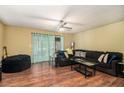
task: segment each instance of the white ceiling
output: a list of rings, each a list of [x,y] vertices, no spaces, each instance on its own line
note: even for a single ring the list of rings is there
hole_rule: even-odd
[[[72,27],[72,30],[70,31],[64,31],[72,33],[75,32],[84,31],[88,29],[90,29],[103,25],[115,22],[122,20],[124,20],[124,6],[114,5],[115,6],[99,5],[92,5],[86,6],[88,5],[76,6],[36,6],[32,5],[28,6],[29,5],[23,6],[2,6],[1,4],[0,9],[0,20],[6,24],[7,25],[24,27],[28,27],[33,28],[42,29],[50,31],[56,31],[57,29],[58,24],[59,26],[59,20],[63,19],[63,17],[66,22],[70,22],[82,24],[83,25],[66,24],[71,27]],[[58,21],[56,21],[57,19]]]

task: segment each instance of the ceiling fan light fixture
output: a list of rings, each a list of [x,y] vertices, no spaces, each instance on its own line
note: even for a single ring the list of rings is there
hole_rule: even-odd
[[[60,33],[61,32],[65,31],[65,29],[63,28],[59,28]]]

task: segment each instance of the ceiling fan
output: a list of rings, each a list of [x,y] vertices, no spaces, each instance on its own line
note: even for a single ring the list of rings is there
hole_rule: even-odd
[[[64,30],[68,31],[72,30],[72,27],[68,26],[65,26],[69,23],[62,21],[64,20],[60,20],[60,22],[57,28],[57,31],[64,31]]]
[[[65,21],[65,18],[69,15],[70,11],[68,11],[61,20],[48,18],[43,17],[39,16],[28,16],[30,17],[40,19],[51,21],[54,21],[59,22],[59,23],[56,28],[56,31],[60,31],[58,30],[63,29],[67,31],[73,30],[72,29],[72,27],[71,26],[67,26],[67,24],[78,25],[79,26],[83,26],[85,24],[78,23],[67,21]]]

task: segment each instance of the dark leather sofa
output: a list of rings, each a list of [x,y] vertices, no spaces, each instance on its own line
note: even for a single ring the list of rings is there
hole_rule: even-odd
[[[98,51],[86,50],[82,50],[78,49],[73,51],[73,55],[70,55],[72,56],[67,59],[65,56],[61,56],[64,55],[61,53],[65,51],[59,52],[58,53],[55,59],[55,65],[56,67],[60,66],[58,67],[68,66],[74,64],[76,64],[76,62],[71,62],[73,61],[69,59],[79,58],[83,59],[87,61],[93,62],[97,62],[100,64],[96,66],[96,69],[103,72],[110,74],[111,75],[115,75],[113,76],[117,75],[118,72],[116,72],[120,70],[117,69],[117,64],[118,62],[122,62],[122,59],[123,57],[122,53],[118,52],[108,52]],[[107,54],[107,53],[109,54],[108,59],[109,61],[113,55],[116,55],[116,58],[113,60],[112,60],[111,64],[100,62],[98,62],[98,59],[101,54]],[[75,56],[76,51],[77,52],[86,52],[86,54],[85,58],[80,56]]]
[[[31,67],[31,59],[29,55],[13,55],[15,56],[11,56],[6,58],[2,60],[2,72],[7,73],[13,73],[22,71],[27,69]]]
[[[97,62],[100,64],[96,66],[96,69],[103,72],[113,75],[117,75],[117,70],[118,72],[117,68],[117,64],[118,62],[122,62],[123,55],[121,54],[123,53],[117,52],[106,52],[98,51],[84,50],[74,50],[74,56],[75,54],[77,51],[80,52],[86,52],[86,54],[85,58],[83,57],[78,56],[78,58],[81,58],[87,60],[85,61]],[[116,58],[113,59],[110,65],[109,63],[98,62],[98,59],[101,54],[107,54],[108,53],[109,54],[108,58],[108,62],[114,54],[115,56],[116,54]],[[73,57],[77,58],[76,57],[76,56]]]

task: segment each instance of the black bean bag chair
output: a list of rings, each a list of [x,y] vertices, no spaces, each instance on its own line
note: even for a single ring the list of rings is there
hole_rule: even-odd
[[[15,56],[11,56],[6,58],[2,60],[2,72],[7,73],[13,73],[23,71],[31,67],[31,59],[29,55],[13,55]]]

